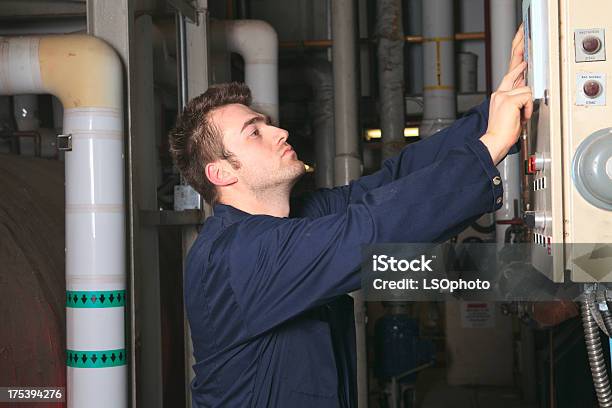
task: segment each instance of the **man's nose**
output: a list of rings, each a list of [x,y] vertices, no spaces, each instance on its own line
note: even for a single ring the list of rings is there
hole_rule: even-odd
[[[287,141],[288,137],[288,132],[284,129],[280,128],[276,128],[275,136],[276,138],[276,143],[280,145],[280,144],[284,144]]]

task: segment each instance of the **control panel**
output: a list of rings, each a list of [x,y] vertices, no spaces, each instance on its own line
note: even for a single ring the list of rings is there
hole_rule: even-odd
[[[606,38],[612,31],[612,3],[605,0],[590,0],[588,4],[575,0],[523,0],[523,12],[528,70],[527,82],[532,87],[534,98],[534,115],[524,130],[521,153],[524,164],[522,181],[523,197],[523,217],[533,244],[531,253],[533,265],[553,281],[562,282],[567,274],[575,282],[612,281],[612,257],[598,265],[589,261],[594,253],[608,244],[612,247],[612,110],[608,95],[608,77],[612,72],[612,65],[607,56]],[[610,267],[601,267],[607,262]]]

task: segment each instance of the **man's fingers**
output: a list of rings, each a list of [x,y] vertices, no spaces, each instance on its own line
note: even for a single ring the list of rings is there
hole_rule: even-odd
[[[511,96],[518,95],[526,93],[530,93],[531,95],[531,88],[527,86],[523,86],[511,90],[507,92],[506,93],[506,94]]]
[[[515,81],[519,80],[520,81],[523,74],[527,66],[527,63],[523,61],[511,70],[504,78],[498,88],[498,91],[509,91],[513,89]]]
[[[531,117],[533,113],[533,99],[531,95],[530,96],[527,102],[524,106],[523,116],[523,120],[524,122],[528,121]]]
[[[523,24],[521,24],[518,29],[513,40],[511,54],[510,58],[509,71],[511,71],[524,60],[524,35]]]

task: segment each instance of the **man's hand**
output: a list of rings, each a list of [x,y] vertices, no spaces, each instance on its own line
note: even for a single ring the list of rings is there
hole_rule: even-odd
[[[524,33],[523,24],[521,24],[518,29],[512,42],[512,47],[509,66],[508,70],[508,74],[524,61]],[[513,83],[513,88],[524,86],[526,85],[524,75],[521,75],[517,80],[517,82]]]
[[[533,111],[533,103],[531,89],[525,85],[525,71],[528,65],[524,60],[524,36],[521,24],[514,38],[512,45],[512,52],[509,67],[509,71],[503,79],[496,92],[491,95],[488,126],[487,132],[480,139],[487,147],[494,163],[498,164],[517,141],[521,131],[521,124],[530,119]]]

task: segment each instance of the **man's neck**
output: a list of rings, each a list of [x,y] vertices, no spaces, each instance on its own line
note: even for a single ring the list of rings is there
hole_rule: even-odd
[[[276,189],[272,190],[261,191],[249,194],[244,194],[238,195],[229,193],[224,195],[218,202],[228,205],[250,214],[257,215],[268,215],[278,217],[288,217],[290,209],[289,201],[290,193],[290,189]]]

